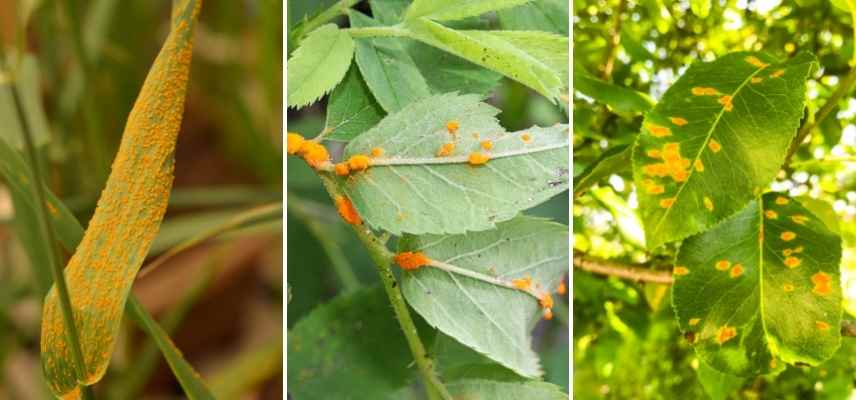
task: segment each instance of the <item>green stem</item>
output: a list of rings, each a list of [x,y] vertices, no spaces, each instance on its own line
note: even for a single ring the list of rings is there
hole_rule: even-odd
[[[367,227],[361,224],[352,226],[358,237],[368,251],[371,259],[375,263],[399,324],[403,331],[415,361],[423,378],[426,392],[429,400],[452,400],[451,396],[434,371],[433,362],[428,356],[405,302],[397,281],[392,272],[391,265],[394,254],[388,250],[381,240]],[[344,195],[334,180],[326,174],[319,174],[323,184],[331,198]]]
[[[380,27],[373,27],[351,28],[344,29],[344,31],[350,34],[354,38],[383,37],[408,37],[410,33],[406,30],[396,26],[382,26]]]
[[[23,104],[17,86],[14,81],[9,86],[11,91],[18,119],[21,127],[27,155],[32,168],[34,193],[39,204],[36,208],[35,213],[48,247],[47,258],[51,265],[52,274],[56,287],[68,342],[71,348],[72,357],[74,362],[78,381],[83,382],[86,376],[86,369],[69,294],[63,271],[63,266],[59,263],[60,255],[55,234],[49,223],[49,212],[47,208],[47,197],[43,183],[37,155],[29,124],[23,109]],[[94,399],[90,386],[80,385],[83,399]]]

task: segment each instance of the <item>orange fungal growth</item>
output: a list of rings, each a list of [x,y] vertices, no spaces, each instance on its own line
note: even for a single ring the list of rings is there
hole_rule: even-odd
[[[804,247],[803,246],[799,246],[794,249],[794,253],[802,253],[804,249]]]
[[[702,161],[700,160],[702,159],[696,159],[694,162],[694,167],[697,172],[703,172],[704,170],[704,166]]]
[[[46,201],[45,204],[51,215],[57,215],[59,212],[57,208],[49,201]]]
[[[817,321],[816,320],[815,325],[818,330],[825,331],[829,329],[830,327],[831,326],[827,323],[823,321]]]
[[[792,269],[797,267],[801,264],[801,260],[799,258],[792,256],[790,256],[785,258],[784,263],[787,267]]]
[[[759,77],[755,77],[751,78],[751,83],[755,84],[759,83],[763,81],[763,78]]]
[[[380,157],[384,154],[384,149],[383,149],[379,147],[376,147],[371,149],[370,155],[375,158]]]
[[[485,150],[491,150],[493,147],[493,142],[490,140],[484,140],[480,142],[480,146]]]
[[[542,308],[551,309],[554,305],[552,296],[549,294],[544,294],[539,298],[539,302]]]
[[[413,252],[407,251],[395,255],[394,258],[395,262],[404,270],[414,270],[429,264],[430,259],[421,252]]]
[[[656,185],[651,185],[646,187],[646,192],[650,194],[660,194],[664,193],[664,189],[665,190],[663,185],[658,185],[654,184]]]
[[[690,320],[689,318],[688,324],[691,326],[695,326],[700,322],[700,318],[691,318]]]
[[[819,272],[812,275],[811,280],[814,285],[812,292],[818,295],[824,296],[830,294],[832,290],[831,284],[832,280],[831,276],[823,272]]]
[[[719,328],[717,332],[716,340],[719,345],[723,344],[728,341],[736,337],[736,328],[725,325]]]
[[[648,151],[648,156],[660,156],[664,162],[648,164],[643,167],[643,173],[650,176],[663,177],[669,176],[677,182],[683,182],[687,180],[689,176],[688,169],[690,165],[690,160],[682,157],[680,153],[680,144],[675,142],[664,144],[662,150],[653,149]]]
[[[455,134],[461,126],[457,120],[453,120],[448,122],[447,121],[446,127],[447,131],[451,134]]]
[[[347,162],[341,162],[343,163],[339,163],[335,164],[334,169],[336,175],[341,176],[345,176],[349,175],[350,171],[350,167],[349,169]]]
[[[784,256],[789,256],[793,254],[793,249],[784,249],[782,253],[783,253]]]
[[[770,77],[775,78],[779,78],[783,76],[785,72],[784,69],[779,69],[771,74]]]
[[[789,203],[789,201],[787,198],[780,196],[775,199],[775,203],[778,205],[785,205]]]
[[[532,281],[531,277],[526,277],[512,280],[512,285],[516,288],[522,290],[528,290],[531,286],[531,281]]]
[[[777,219],[778,215],[774,210],[766,210],[764,214],[767,219]]]
[[[719,260],[715,265],[716,270],[724,271],[728,270],[730,268],[731,264],[728,260]]]
[[[737,278],[743,274],[744,270],[744,269],[740,263],[734,265],[731,269],[729,274],[731,278]]]
[[[748,62],[748,63],[759,68],[763,68],[769,65],[769,64],[762,62],[761,60],[754,56],[749,56],[744,59]]]
[[[659,204],[661,208],[667,208],[671,207],[674,203],[676,199],[674,198],[668,198],[660,200]]]
[[[785,283],[783,286],[783,291],[786,292],[791,292],[795,290],[794,285],[789,283]]]
[[[708,147],[712,152],[717,153],[721,150],[722,146],[719,142],[712,138],[711,138],[708,143]]]
[[[455,144],[450,142],[451,143],[446,143],[442,144],[436,153],[437,157],[443,157],[448,156],[453,152],[455,148]]]
[[[530,143],[532,139],[530,134],[528,133],[522,133],[520,137],[523,142],[526,143]]]
[[[363,154],[358,154],[350,157],[347,161],[348,166],[351,171],[362,171],[367,169],[371,163],[371,159]]]
[[[564,282],[562,282],[564,281],[560,282],[557,288],[556,293],[560,295],[565,295],[567,292],[567,288]]]
[[[330,156],[326,148],[322,145],[311,141],[307,141],[301,146],[300,153],[302,153],[304,159],[311,167],[316,168],[325,162],[330,161]]]
[[[352,225],[358,225],[362,223],[361,218],[351,202],[347,197],[341,196],[337,196],[335,199],[336,208],[341,217],[348,223]]]
[[[551,308],[545,308],[542,313],[544,320],[552,320],[553,316],[553,312],[552,312]]]
[[[785,231],[787,232],[783,232],[780,236],[781,239],[785,241],[790,241],[796,238],[796,234],[794,232],[790,231]]]
[[[709,87],[693,87],[691,90],[692,94],[696,96],[715,96],[719,93],[716,89]]]
[[[705,208],[709,211],[713,211],[714,209],[714,205],[712,201],[709,197],[705,196],[704,196],[703,200]]]
[[[657,158],[657,159],[661,157],[661,154],[659,150],[655,149],[649,149],[651,150],[647,150],[646,155],[649,157],[653,158]]]
[[[685,125],[689,122],[685,119],[680,117],[670,117],[670,121],[675,125],[680,127]]]
[[[490,159],[490,157],[481,153],[477,152],[474,152],[469,155],[468,160],[469,164],[473,166],[476,166],[486,164]]]
[[[302,135],[292,132],[287,132],[287,153],[291,155],[296,154],[301,148],[306,141]]]
[[[732,111],[733,107],[732,98],[732,96],[728,95],[722,95],[718,100],[719,103],[723,105],[725,111]]]
[[[652,136],[658,137],[665,137],[671,135],[671,131],[669,128],[661,126],[652,123],[648,123],[647,127]]]
[[[673,270],[673,274],[679,276],[683,276],[689,274],[689,269],[683,266],[674,266]]]
[[[806,216],[802,215],[792,215],[791,218],[793,222],[801,225],[805,224],[805,223],[808,219]]]

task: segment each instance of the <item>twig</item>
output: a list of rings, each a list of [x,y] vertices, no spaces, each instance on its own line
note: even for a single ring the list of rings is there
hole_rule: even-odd
[[[596,274],[608,276],[613,276],[638,282],[646,282],[666,284],[673,284],[673,279],[670,272],[666,271],[660,271],[648,269],[645,264],[632,265],[619,263],[614,261],[599,259],[581,254],[575,254],[573,260],[574,267]]]
[[[626,4],[626,0],[621,0],[618,5],[618,7],[614,12],[614,20],[612,32],[607,44],[606,55],[602,75],[603,80],[608,81],[612,73],[617,52],[618,46],[620,43],[620,35],[622,27],[622,21],[621,17],[624,11]]]

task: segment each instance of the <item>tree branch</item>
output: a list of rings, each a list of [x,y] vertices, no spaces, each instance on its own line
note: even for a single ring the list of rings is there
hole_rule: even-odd
[[[646,282],[666,284],[673,284],[673,279],[670,271],[666,271],[649,269],[648,264],[642,264],[630,265],[608,260],[599,259],[583,254],[575,254],[573,258],[573,263],[574,267],[599,275],[609,276],[613,276],[637,282]]]

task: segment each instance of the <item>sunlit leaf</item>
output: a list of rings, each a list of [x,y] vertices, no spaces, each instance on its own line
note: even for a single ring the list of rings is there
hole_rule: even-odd
[[[534,0],[522,5],[511,8],[500,10],[497,13],[502,29],[509,30],[542,30],[564,35],[569,33],[569,2],[561,0]]]
[[[366,171],[354,172],[343,180],[343,186],[361,216],[369,225],[394,233],[458,233],[488,229],[515,216],[518,212],[536,205],[567,189],[569,184],[568,158],[569,134],[567,125],[557,125],[546,128],[536,127],[520,132],[506,132],[494,118],[498,110],[480,101],[478,95],[459,95],[453,93],[433,96],[410,105],[401,111],[385,118],[376,127],[352,140],[345,149],[344,158],[370,154],[375,147],[384,154],[372,159],[372,165]],[[486,157],[484,164],[472,165],[468,162],[473,155]],[[450,122],[456,125],[455,134],[450,133],[448,126]]]
[[[633,152],[634,181],[638,189],[640,210],[645,227],[649,248],[655,248],[665,243],[682,239],[707,228],[739,211],[771,181],[779,169],[803,115],[806,78],[816,61],[813,55],[803,54],[782,63],[763,53],[739,52],[721,57],[714,62],[694,63],[667,92],[653,110],[647,113]]]
[[[649,110],[654,104],[653,100],[643,93],[621,86],[603,81],[592,76],[580,65],[575,65],[573,73],[574,85],[575,90],[601,103],[605,104],[617,112],[627,113],[642,112]]]
[[[81,242],[65,269],[65,273],[86,368],[83,381],[78,383],[74,367],[55,288],[46,297],[43,309],[41,347],[43,371],[55,395],[66,395],[78,390],[78,384],[91,385],[100,380],[108,366],[131,285],[158,230],[166,208],[172,183],[173,153],[180,126],[192,51],[192,32],[201,3],[197,1],[187,0],[183,5],[163,48],[153,65],[128,120],[120,148],[102,196]]]
[[[349,34],[341,30],[335,24],[327,24],[312,31],[301,43],[300,47],[296,49],[287,63],[287,72],[288,88],[287,99],[289,107],[301,108],[316,101],[336,86],[343,78],[348,70],[354,51],[354,43]]]
[[[574,196],[580,195],[597,182],[619,172],[631,169],[631,155],[632,147],[625,145],[620,145],[607,150],[600,158],[578,175],[574,176]]]
[[[725,400],[729,396],[740,388],[745,380],[744,378],[722,373],[712,368],[703,362],[700,362],[696,373],[699,381],[707,394],[711,400]]]
[[[435,268],[424,267],[412,272],[405,272],[402,281],[402,289],[409,304],[430,324],[458,341],[523,376],[533,378],[543,375],[538,357],[531,347],[531,331],[541,315],[538,299],[527,293]],[[431,259],[508,281],[530,277],[532,286],[545,293],[554,292],[569,268],[568,252],[569,240],[567,227],[547,220],[528,217],[520,217],[498,225],[497,229],[453,236],[407,236],[401,240],[399,251],[421,251]]]
[[[705,18],[709,15],[712,1],[710,0],[691,0],[690,2],[692,13],[701,18]]]
[[[440,21],[445,20],[454,20],[482,14],[488,12],[508,8],[527,3],[532,0],[415,0],[406,11],[405,19],[412,19],[422,17]]]
[[[829,231],[821,221],[796,201],[781,194],[769,193],[751,203],[735,216],[707,231],[684,241],[677,256],[674,269],[673,305],[681,329],[693,344],[699,357],[720,372],[741,376],[752,376],[779,370],[786,364],[802,363],[816,365],[832,356],[840,344],[840,322],[842,313],[839,262],[841,255],[841,241],[839,236]]]

